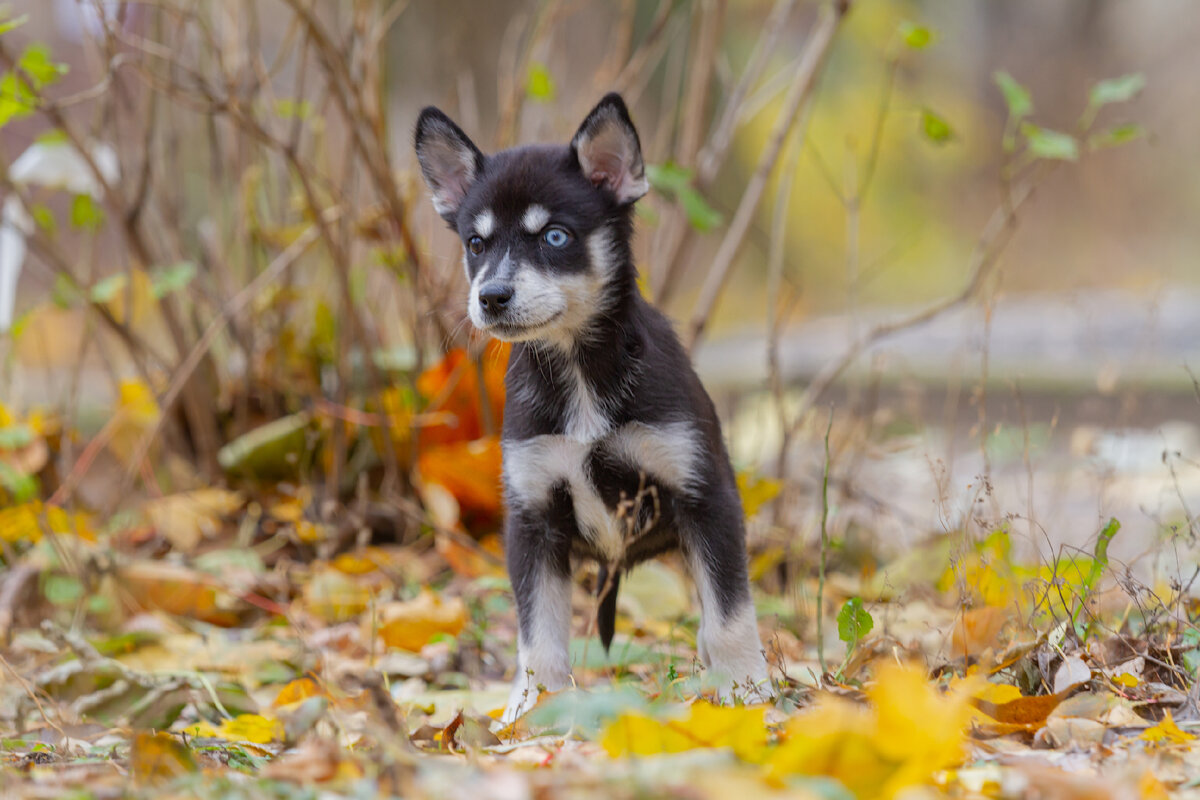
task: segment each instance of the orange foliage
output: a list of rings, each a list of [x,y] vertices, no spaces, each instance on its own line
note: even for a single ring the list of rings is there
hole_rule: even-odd
[[[421,427],[419,435],[421,449],[436,445],[475,440],[489,432],[484,419],[485,399],[492,426],[491,433],[498,433],[503,416],[504,398],[504,377],[507,367],[510,345],[492,340],[486,347],[476,364],[463,349],[450,350],[440,363],[422,373],[417,380],[417,390],[429,404],[424,410],[428,414],[446,415],[447,419]],[[482,395],[480,383],[482,373]]]

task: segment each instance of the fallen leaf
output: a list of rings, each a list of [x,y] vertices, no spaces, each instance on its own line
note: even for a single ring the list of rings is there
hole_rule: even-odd
[[[355,618],[367,608],[371,601],[371,592],[363,582],[339,570],[327,566],[315,568],[312,576],[303,589],[303,602],[308,611],[327,622],[331,623],[348,621]]]
[[[158,498],[145,503],[144,512],[154,528],[178,550],[185,553],[192,553],[203,539],[215,536],[222,528],[222,518],[241,508],[244,500],[239,493],[219,488],[205,488]]]
[[[130,753],[130,767],[138,784],[158,784],[166,782],[185,774],[196,771],[197,767],[190,751],[173,736],[165,732],[138,732],[134,736]]]
[[[476,513],[495,517],[501,510],[501,452],[498,436],[489,436],[480,439],[445,444],[424,448],[418,458],[418,470],[422,483],[444,486],[457,500],[462,513]]]
[[[221,589],[213,577],[177,564],[161,561],[137,561],[122,566],[116,571],[121,586],[140,606],[224,626],[235,626],[239,619],[239,612],[246,607],[239,599]]]
[[[765,758],[767,739],[764,719],[765,709],[761,706],[739,708],[713,705],[699,700],[689,708],[686,717],[663,720],[638,712],[623,714],[607,726],[599,742],[611,756],[629,755],[646,756],[664,753],[675,753],[700,748],[730,747],[743,761],[758,762]]]
[[[1011,609],[994,606],[966,610],[953,630],[952,643],[952,653],[956,656],[976,656],[993,646],[997,637],[1007,622],[1012,618]]]
[[[1056,672],[1054,680],[1054,694],[1059,695],[1091,679],[1091,669],[1077,656],[1069,656],[1064,659],[1062,664]]]
[[[438,634],[456,635],[462,631],[468,620],[467,608],[462,599],[456,597],[443,600],[430,591],[424,591],[411,601],[385,604],[379,610],[378,634],[387,646],[416,652],[429,642],[430,638]]]
[[[1173,719],[1171,714],[1168,710],[1163,719],[1156,725],[1145,730],[1138,737],[1156,747],[1163,747],[1175,745],[1183,745],[1196,739],[1195,735],[1180,729]]]
[[[272,704],[277,707],[293,704],[315,696],[321,696],[325,694],[316,681],[308,677],[302,677],[290,682],[281,689]]]

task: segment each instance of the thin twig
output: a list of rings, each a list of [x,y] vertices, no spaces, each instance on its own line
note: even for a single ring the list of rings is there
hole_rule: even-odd
[[[823,618],[823,607],[828,539],[827,527],[828,511],[828,494],[830,463],[830,438],[835,410],[831,404],[824,440],[824,461],[822,487],[822,509],[820,531],[820,547],[818,585],[816,603],[817,653],[822,676],[828,673],[824,653]]]
[[[811,98],[819,75],[840,24],[851,6],[848,0],[840,0],[825,9],[801,60],[777,122],[736,210],[734,217],[716,254],[700,293],[700,297],[690,323],[686,341],[690,351],[702,335],[725,284],[737,255],[752,224],[772,171],[782,151],[784,142],[802,107],[806,106]]]

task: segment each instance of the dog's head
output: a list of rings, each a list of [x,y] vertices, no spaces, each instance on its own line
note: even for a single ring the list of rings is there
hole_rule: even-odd
[[[470,285],[468,315],[476,327],[500,339],[511,341],[542,340],[568,346],[586,334],[592,321],[607,313],[623,287],[632,281],[629,264],[630,209],[648,189],[638,136],[620,95],[608,94],[587,116],[568,146],[522,146],[487,156],[438,108],[425,108],[416,125],[416,152],[436,210],[460,236],[464,246],[464,265]]]

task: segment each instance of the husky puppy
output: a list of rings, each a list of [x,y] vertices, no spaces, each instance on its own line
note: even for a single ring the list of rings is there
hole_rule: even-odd
[[[644,300],[638,290],[631,249],[633,203],[648,191],[639,138],[621,96],[610,93],[589,113],[568,145],[529,145],[486,155],[440,110],[430,107],[421,112],[415,134],[416,153],[436,209],[464,243],[463,265],[470,285],[468,315],[477,329],[513,344],[506,377],[507,402],[502,435],[506,559],[519,612],[518,669],[503,720],[512,721],[535,704],[539,690],[559,690],[570,684],[571,559],[593,559],[600,563],[598,630],[606,650],[612,641],[620,574],[637,563],[671,549],[680,548],[697,587],[702,609],[697,649],[723,700],[765,698],[768,691],[767,671],[749,587],[742,506],[715,410],[666,317]]]

